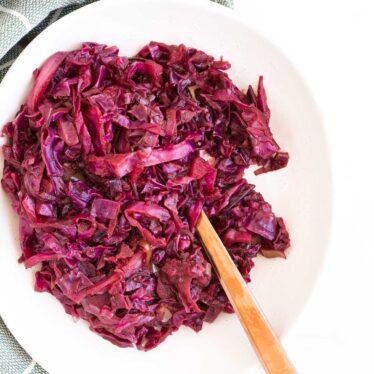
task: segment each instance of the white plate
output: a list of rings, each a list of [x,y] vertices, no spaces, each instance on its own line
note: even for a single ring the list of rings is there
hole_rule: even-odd
[[[329,159],[323,127],[316,105],[305,84],[291,63],[271,44],[235,18],[234,12],[209,2],[185,2],[137,0],[98,2],[78,10],[58,21],[42,33],[27,47],[14,64],[0,86],[0,124],[12,119],[30,88],[32,71],[56,50],[68,50],[79,46],[81,40],[119,45],[121,54],[131,55],[150,40],[184,44],[200,48],[218,57],[223,56],[232,63],[230,75],[239,87],[246,88],[249,83],[255,84],[259,74],[263,74],[272,112],[271,126],[278,142],[291,156],[290,164],[286,169],[257,177],[248,176],[271,203],[276,213],[284,217],[290,230],[292,246],[286,261],[279,259],[269,260],[258,258],[252,276],[253,282],[250,286],[277,334],[282,337],[297,317],[311,292],[323,259],[329,232],[331,212]],[[52,296],[33,292],[32,273],[16,263],[19,253],[17,219],[5,194],[0,192],[1,251],[0,256],[0,314],[15,336],[32,357],[51,373],[163,373],[244,373],[258,363],[235,315],[221,315],[213,325],[205,325],[199,335],[184,327],[154,350],[146,353],[130,349],[120,349],[90,332],[85,322],[74,323],[71,317],[65,314],[61,306]]]

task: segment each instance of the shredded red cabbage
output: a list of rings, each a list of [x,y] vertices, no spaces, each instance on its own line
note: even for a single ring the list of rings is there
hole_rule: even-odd
[[[91,329],[118,346],[125,347],[134,345],[143,351],[153,348],[183,324],[199,332],[204,321],[212,322],[221,311],[232,312],[232,308],[195,234],[195,225],[203,208],[227,247],[233,259],[246,281],[250,281],[249,272],[254,265],[253,259],[259,252],[268,257],[283,256],[290,242],[283,220],[273,213],[270,205],[242,176],[249,165],[258,165],[257,174],[286,167],[288,154],[280,150],[269,129],[270,114],[262,78],[255,93],[251,85],[244,94],[232,82],[224,71],[230,67],[230,63],[212,57],[197,49],[152,42],[132,58],[118,57],[118,48],[85,42],[79,50],[54,53],[34,75],[35,81],[33,90],[13,121],[5,125],[3,132],[7,139],[3,152],[5,161],[2,184],[20,218],[21,261],[27,268],[39,265],[35,282],[35,291],[51,293],[61,302],[67,313],[88,321]]]

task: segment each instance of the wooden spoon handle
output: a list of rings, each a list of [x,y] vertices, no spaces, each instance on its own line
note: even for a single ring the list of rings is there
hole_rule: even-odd
[[[287,374],[296,372],[274,333],[256,303],[245,282],[219,237],[203,211],[197,223],[197,230],[202,243],[212,262],[224,290],[234,309],[266,372],[272,374]]]

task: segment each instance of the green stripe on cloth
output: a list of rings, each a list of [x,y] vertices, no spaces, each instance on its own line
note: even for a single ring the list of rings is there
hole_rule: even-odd
[[[13,374],[23,373],[30,363],[31,359],[29,356],[22,348],[7,328],[0,317],[0,373],[5,374]]]
[[[36,1],[14,0],[0,0],[0,35],[1,39],[0,48],[0,82],[14,61],[26,46],[42,31],[52,23],[63,16],[85,5],[95,2],[97,0],[40,0]],[[48,374],[41,366],[34,362],[9,331],[0,316],[0,374],[21,374],[25,372],[32,374]],[[232,8],[235,0],[211,0],[218,3]]]

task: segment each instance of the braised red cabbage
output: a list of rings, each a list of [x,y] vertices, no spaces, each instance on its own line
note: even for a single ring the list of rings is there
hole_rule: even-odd
[[[254,258],[260,253],[268,257],[283,256],[290,243],[284,221],[274,214],[270,205],[242,176],[247,167],[257,165],[256,175],[287,166],[288,154],[281,151],[269,128],[270,112],[261,76],[256,93],[250,85],[245,94],[236,87],[225,72],[231,65],[194,48],[150,42],[133,58],[118,56],[118,48],[85,42],[79,50],[54,53],[34,75],[34,87],[13,121],[6,124],[3,133],[7,140],[3,147],[4,165],[2,184],[20,218],[21,261],[27,268],[39,265],[35,281],[35,291],[52,293],[72,316],[87,320],[91,329],[116,345],[126,347],[134,345],[143,351],[153,348],[183,324],[199,332],[204,321],[212,322],[221,311],[232,313],[232,308],[195,233],[195,226],[201,211],[205,210],[245,279],[249,281]]]

